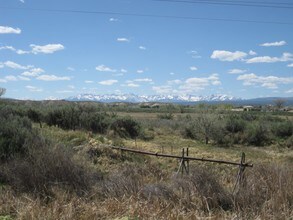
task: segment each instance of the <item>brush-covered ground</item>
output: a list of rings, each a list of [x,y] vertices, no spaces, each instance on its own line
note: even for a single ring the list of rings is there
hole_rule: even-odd
[[[290,143],[292,135],[285,138],[270,139],[266,144],[256,145],[245,144],[242,140],[248,140],[248,134],[234,132],[233,136],[223,133],[223,137],[233,139],[233,144],[217,142],[219,137],[210,135],[208,143],[205,138],[194,137],[189,132],[190,127],[181,128],[197,114],[189,116],[180,114],[137,113],[117,112],[114,117],[130,116],[140,124],[144,135],[124,136],[123,129],[118,131],[113,127],[104,132],[93,132],[83,129],[66,129],[46,123],[40,124],[16,115],[2,117],[0,133],[1,135],[0,144],[9,148],[1,149],[0,190],[0,220],[21,219],[146,219],[293,219],[293,152]],[[177,155],[181,155],[182,148],[189,148],[189,155],[193,157],[225,160],[239,163],[242,151],[246,153],[246,162],[253,163],[253,168],[246,168],[244,181],[234,189],[239,166],[190,161],[190,175],[177,173],[180,160],[147,156],[115,150],[110,146],[119,146],[153,152]],[[112,123],[119,127],[121,121]],[[13,154],[17,145],[17,154]],[[182,135],[183,131],[190,135]],[[14,140],[13,144],[6,140]]]

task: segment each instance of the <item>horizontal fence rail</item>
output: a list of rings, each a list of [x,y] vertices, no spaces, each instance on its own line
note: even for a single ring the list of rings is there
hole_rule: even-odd
[[[145,151],[138,150],[127,148],[122,147],[110,146],[113,149],[130,152],[147,155],[161,157],[171,158],[178,159],[182,159],[188,161],[195,160],[193,161],[211,162],[215,163],[232,165],[236,166],[247,167],[253,167],[253,164],[245,163],[240,163],[228,161],[212,159],[200,158],[193,157],[187,156],[179,156],[166,154],[149,152]]]

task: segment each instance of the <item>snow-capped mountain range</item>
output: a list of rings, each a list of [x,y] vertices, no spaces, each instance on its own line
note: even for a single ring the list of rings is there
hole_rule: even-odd
[[[209,102],[232,101],[242,100],[243,99],[227,95],[218,94],[206,96],[190,95],[146,95],[124,94],[108,94],[104,95],[84,94],[78,94],[80,95],[70,97],[65,100],[72,101],[85,101],[108,102],[128,102],[132,103],[149,102],[170,102],[174,103],[183,102],[195,102],[204,101]]]

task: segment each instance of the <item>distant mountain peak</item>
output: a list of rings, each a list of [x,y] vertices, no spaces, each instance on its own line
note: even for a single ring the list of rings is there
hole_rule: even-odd
[[[196,95],[146,95],[124,94],[106,94],[102,95],[88,94],[78,94],[80,95],[70,97],[65,100],[72,101],[88,101],[105,102],[109,103],[110,102],[128,102],[132,103],[149,102],[168,102],[172,103],[193,102],[197,102],[201,101],[210,102],[230,101],[241,100],[241,98],[234,97],[229,95],[219,94],[215,94],[206,96]]]

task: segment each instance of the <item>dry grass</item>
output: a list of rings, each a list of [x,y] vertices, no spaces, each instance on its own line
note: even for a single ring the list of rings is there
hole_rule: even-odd
[[[7,187],[1,188],[0,199],[0,215],[18,219],[203,219],[289,219],[293,217],[293,188],[292,184],[293,172],[290,168],[278,165],[270,166],[263,165],[255,167],[254,172],[247,172],[247,184],[235,195],[231,194],[229,189],[210,171],[204,168],[194,168],[189,176],[165,176],[160,174],[159,170],[153,171],[151,165],[146,164],[136,167],[132,165],[120,169],[112,173],[102,181],[100,185],[87,194],[81,195],[56,187],[52,191],[55,196],[52,200],[47,201],[30,193],[15,194]]]

